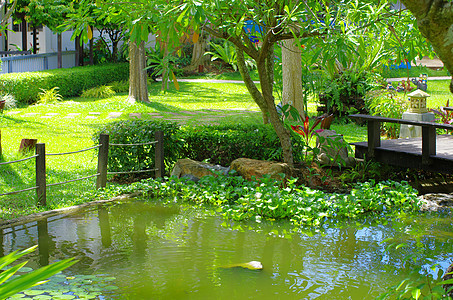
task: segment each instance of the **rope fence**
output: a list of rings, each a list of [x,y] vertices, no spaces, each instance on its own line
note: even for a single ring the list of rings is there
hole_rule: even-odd
[[[22,159],[14,161],[0,163],[0,166],[29,160],[35,158],[36,160],[36,186],[17,191],[0,194],[0,196],[10,195],[32,190],[37,190],[37,200],[41,205],[46,206],[46,188],[48,187],[60,185],[96,177],[96,188],[98,189],[106,187],[107,175],[120,174],[129,174],[136,173],[155,172],[155,178],[163,177],[164,172],[163,131],[155,131],[155,141],[145,143],[127,144],[109,144],[109,136],[106,134],[100,134],[99,144],[92,147],[75,151],[63,153],[45,153],[45,143],[37,143],[35,147],[35,155]],[[46,156],[70,155],[87,151],[99,148],[98,157],[97,172],[95,174],[84,177],[57,183],[47,184],[46,181]],[[107,172],[109,146],[121,146],[119,147],[154,145],[155,143],[155,168],[146,170],[136,170],[120,172]]]

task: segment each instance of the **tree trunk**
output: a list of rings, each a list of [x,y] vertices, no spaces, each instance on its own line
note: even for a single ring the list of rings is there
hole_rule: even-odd
[[[189,69],[191,70],[195,69],[196,70],[200,70],[199,66],[203,66],[207,63],[208,59],[208,56],[204,55],[208,44],[208,40],[205,36],[205,34],[201,33],[197,41],[194,45],[192,53],[192,58],[191,63]]]
[[[294,163],[291,141],[290,133],[284,126],[282,122],[276,109],[274,98],[272,94],[272,84],[269,80],[269,76],[266,65],[267,59],[263,61],[258,60],[257,63],[258,72],[260,80],[262,93],[264,99],[267,105],[269,114],[270,121],[276,133],[279,138],[282,148],[284,162],[293,167]]]
[[[129,45],[130,73],[129,84],[129,95],[127,100],[130,102],[142,101],[143,102],[149,102],[147,84],[147,79],[145,67],[145,51],[144,42],[142,42],[137,46],[137,42],[131,42],[130,40]]]
[[[239,71],[250,94],[261,110],[264,124],[268,124],[270,120],[269,119],[269,115],[266,101],[264,100],[263,96],[254,83],[250,76],[249,71],[245,64],[245,60],[243,51],[236,47],[237,55],[237,62]]]
[[[89,41],[89,65],[94,65],[94,57],[93,53],[94,41],[93,36]],[[92,26],[91,28],[92,32],[94,29]]]
[[[296,108],[303,120],[305,118],[302,79],[302,72],[301,53],[297,46],[294,39],[282,41],[282,83],[283,81],[282,100],[283,104],[288,104]]]
[[[58,68],[62,68],[62,37],[61,33],[57,33],[57,66]]]
[[[442,61],[449,72],[453,75],[453,7],[451,1],[437,0],[402,0],[402,3],[410,10],[417,20],[418,26],[420,31],[431,43],[436,53]],[[450,84],[450,92],[453,93],[453,78]]]
[[[24,17],[23,16],[21,24],[22,34],[22,51],[27,51],[27,23]]]

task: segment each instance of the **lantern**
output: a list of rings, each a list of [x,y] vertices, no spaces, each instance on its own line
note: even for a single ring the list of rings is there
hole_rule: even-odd
[[[417,89],[417,90],[409,94],[408,93],[409,101],[409,109],[408,111],[412,113],[426,113],[428,112],[426,98],[430,96],[430,95],[423,91],[419,89]]]

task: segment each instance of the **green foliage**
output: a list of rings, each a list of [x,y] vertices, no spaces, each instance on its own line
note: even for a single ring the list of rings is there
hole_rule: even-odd
[[[185,146],[181,156],[193,159],[199,161],[209,160],[210,163],[228,166],[233,160],[243,157],[262,160],[275,160],[280,161],[282,157],[280,142],[271,125],[247,124],[240,124],[235,124],[191,127],[183,129],[181,139],[185,141]],[[303,152],[298,142],[294,146],[298,153]],[[298,139],[295,135],[294,140]]]
[[[67,268],[76,263],[73,258],[60,261],[43,267],[32,272],[13,278],[14,274],[21,271],[21,268],[25,266],[27,262],[16,264],[15,266],[9,267],[13,262],[36,249],[37,245],[22,251],[16,251],[0,258],[0,269],[7,268],[0,275],[0,299],[5,299],[31,287],[35,285],[53,275]]]
[[[384,90],[376,90],[369,93],[367,95],[366,101],[372,115],[374,115],[391,118],[401,118],[403,113],[407,110],[407,103],[400,94],[395,91],[389,90]],[[399,137],[400,128],[400,124],[390,123],[382,123],[381,125],[383,129],[389,138],[395,139]]]
[[[107,84],[112,81],[127,80],[129,76],[128,64],[122,63],[118,64],[114,64],[94,66],[74,67],[76,68],[49,70],[45,71],[4,74],[0,76],[0,93],[8,93],[14,96],[18,103],[25,104],[35,103],[38,99],[38,95],[41,89],[47,90],[58,87],[62,97],[80,96],[83,90],[98,86]]]
[[[234,69],[234,71],[237,71],[237,63],[236,50],[234,45],[230,42],[226,40],[223,43],[223,45],[211,42],[210,45],[216,51],[212,52],[206,52],[205,55],[211,55],[211,61],[213,61],[219,59],[223,61]]]
[[[217,211],[227,219],[236,221],[251,220],[258,222],[264,220],[288,219],[296,229],[302,227],[321,227],[328,219],[359,218],[368,215],[380,216],[397,214],[401,212],[412,212],[418,210],[419,204],[416,191],[405,182],[399,183],[390,181],[377,183],[369,182],[358,184],[348,195],[342,194],[331,194],[301,186],[295,186],[296,179],[288,179],[283,189],[282,183],[266,177],[260,179],[259,183],[246,181],[243,177],[218,175],[218,177],[208,176],[203,177],[196,183],[182,179],[172,178],[165,182],[158,180],[147,180],[114,190],[106,193],[121,193],[142,190],[151,198],[167,199],[171,201],[182,201],[197,204],[208,204],[217,207]]]
[[[416,249],[411,249],[411,254],[407,255],[403,260],[403,267],[408,270],[409,276],[397,284],[387,289],[387,291],[376,298],[376,300],[396,299],[415,300],[421,299],[438,300],[442,299],[451,300],[452,297],[447,296],[443,285],[452,284],[453,280],[443,280],[444,272],[437,264],[432,265],[429,261],[425,263],[431,268],[425,268],[419,265],[415,265],[412,263],[416,263],[416,253],[424,248],[423,243],[418,242]],[[386,248],[387,252],[389,252],[393,249],[397,250],[405,247],[408,245],[395,242],[391,243],[392,239],[390,238],[384,241],[389,244]]]
[[[159,130],[164,131],[164,161],[166,169],[166,174],[169,174],[170,169],[179,157],[183,146],[183,142],[178,134],[180,130],[177,123],[139,120],[132,121],[122,121],[110,123],[96,132],[93,136],[93,142],[98,143],[100,133],[109,134],[110,139],[110,143],[121,144],[134,144],[145,143],[155,141],[155,137],[154,133]],[[109,155],[108,168],[110,172],[154,169],[154,145],[146,145],[142,146],[111,146],[109,150]],[[119,176],[122,178],[129,176],[133,179],[134,175],[129,175]],[[149,174],[154,175],[151,171]]]
[[[81,97],[90,98],[108,98],[113,96],[117,93],[111,88],[113,87],[109,86],[102,85],[102,86],[95,87],[88,90],[84,90],[82,93]]]
[[[39,99],[37,102],[37,104],[53,104],[55,103],[63,100],[62,96],[58,93],[59,88],[57,87],[55,87],[49,90],[41,89],[41,91],[38,95]]]
[[[120,81],[116,81],[108,83],[108,86],[111,86],[111,88],[114,92],[119,93],[128,92],[129,88],[129,82],[126,80],[122,80]]]

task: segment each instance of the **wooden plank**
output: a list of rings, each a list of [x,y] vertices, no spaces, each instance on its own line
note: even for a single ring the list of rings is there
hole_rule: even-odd
[[[378,147],[380,147],[381,143],[380,142],[380,122],[372,120],[369,120],[367,125],[368,131],[368,157],[373,158],[374,156],[374,149]]]
[[[430,164],[430,158],[431,156],[436,154],[436,128],[432,127],[422,126],[422,164],[427,165],[425,164]]]
[[[391,118],[387,118],[378,116],[374,116],[359,114],[355,114],[353,115],[349,115],[349,117],[357,119],[363,119],[368,121],[372,120],[372,121],[393,123],[410,125],[421,126],[425,126],[444,129],[451,130],[453,130],[453,126],[452,125],[436,123],[432,122],[419,121],[407,120]]]

